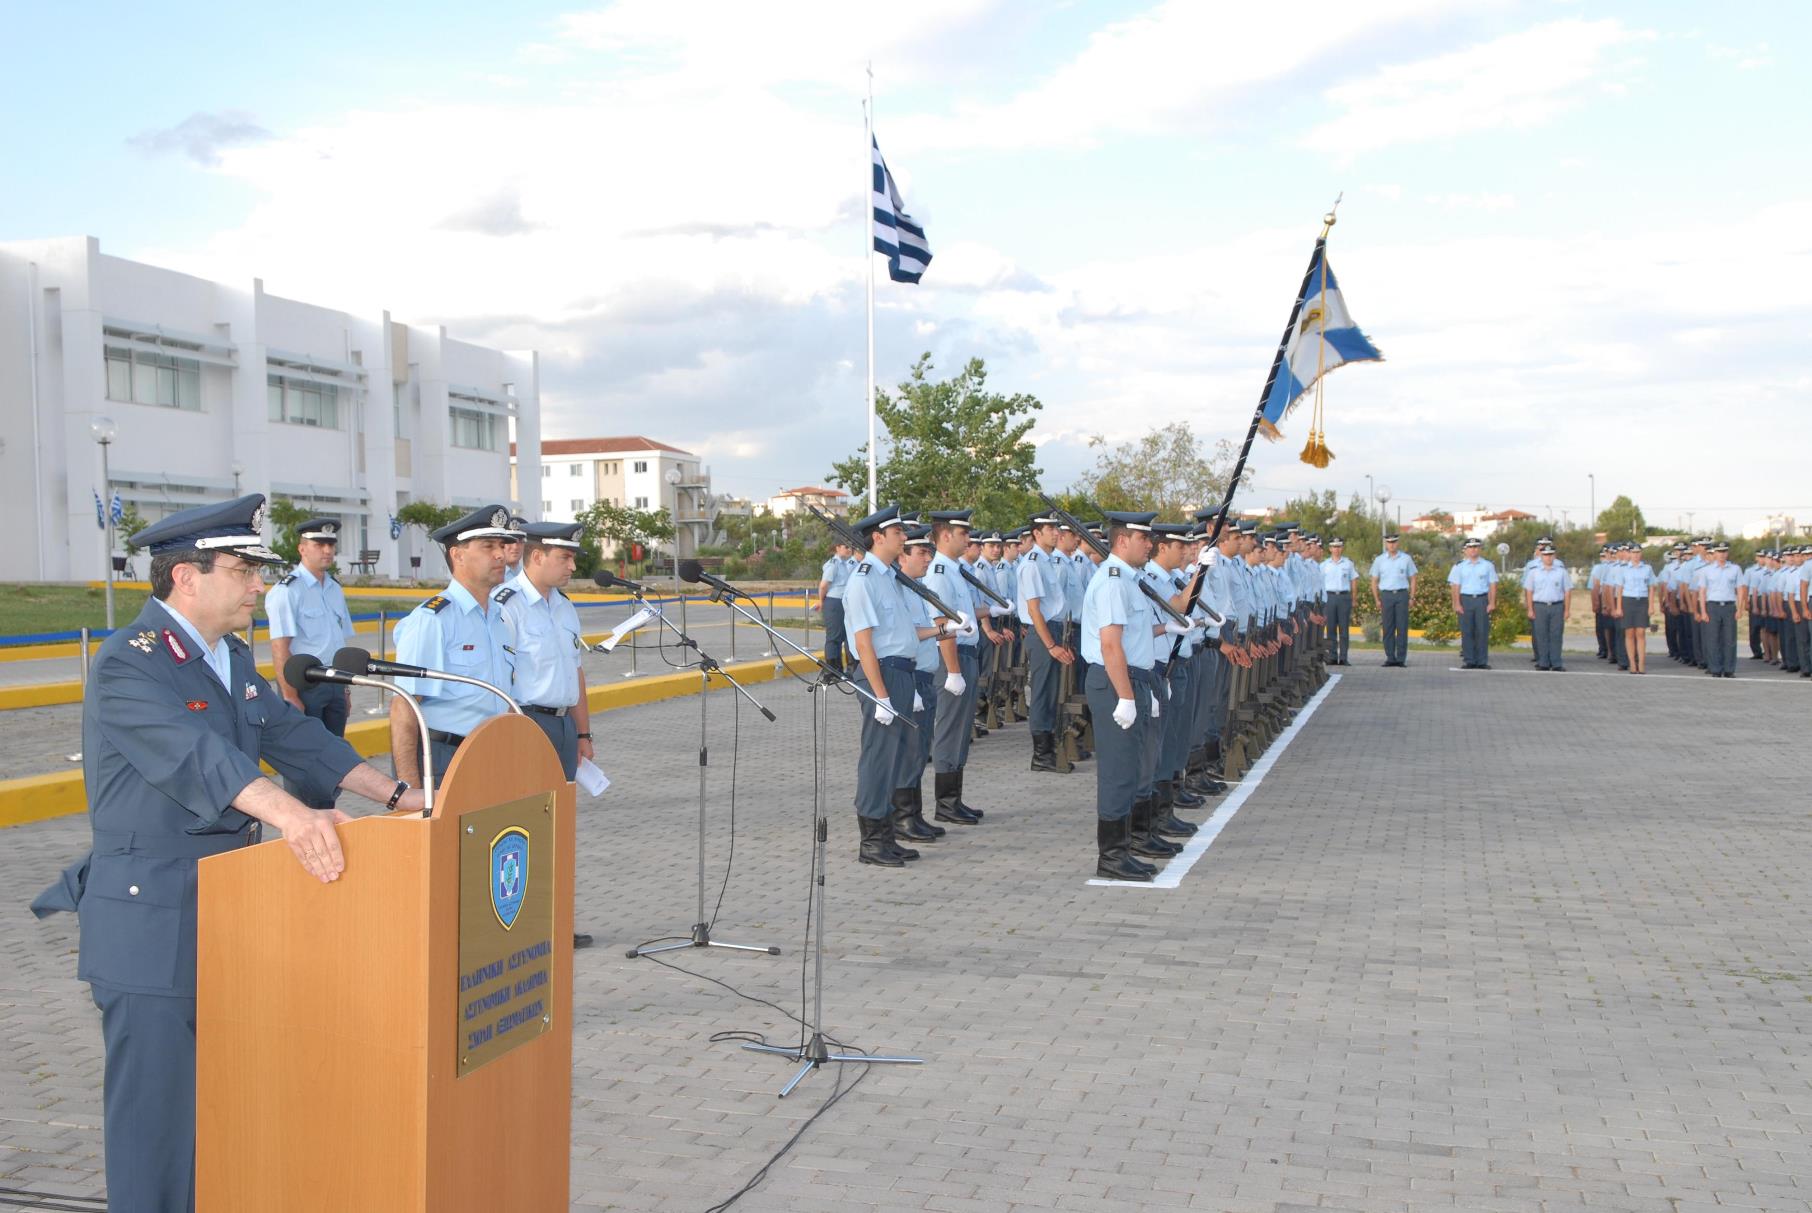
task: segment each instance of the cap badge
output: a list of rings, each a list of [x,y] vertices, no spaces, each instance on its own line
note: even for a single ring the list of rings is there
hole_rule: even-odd
[[[509,520],[507,512],[501,509],[493,511],[491,517],[490,524],[493,528],[502,529],[507,529]]]
[[[265,505],[261,503],[253,511],[249,524],[250,529],[256,532],[262,531],[266,515]]]

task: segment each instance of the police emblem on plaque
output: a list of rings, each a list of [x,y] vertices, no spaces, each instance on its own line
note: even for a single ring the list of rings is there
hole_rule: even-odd
[[[529,835],[522,828],[512,826],[500,832],[491,842],[491,904],[499,922],[507,931],[513,927],[523,904],[527,886],[529,851]]]

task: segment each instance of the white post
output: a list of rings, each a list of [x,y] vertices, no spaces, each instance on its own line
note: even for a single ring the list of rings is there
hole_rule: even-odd
[[[109,456],[110,438],[102,438],[100,442],[103,471],[103,496],[102,506],[105,522],[105,623],[110,632],[115,628],[114,576],[113,553],[115,542],[115,533],[112,512],[112,497]]]
[[[865,122],[864,179],[869,186],[870,197],[861,208],[863,216],[862,230],[866,279],[866,304],[867,340],[865,409],[867,416],[868,446],[868,513],[877,511],[876,433],[874,355],[874,254],[872,237],[873,227],[873,177],[874,169],[872,64],[868,69],[868,96],[864,109]]]

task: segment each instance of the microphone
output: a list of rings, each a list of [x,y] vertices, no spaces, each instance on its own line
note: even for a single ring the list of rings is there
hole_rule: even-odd
[[[749,598],[750,596],[718,577],[704,570],[697,559],[688,559],[680,562],[678,569],[680,579],[690,584],[702,584],[713,589],[713,598],[724,596],[735,598]]]
[[[367,650],[349,646],[341,649],[334,655],[334,668],[356,674],[401,677],[431,678],[440,676],[441,672],[422,667],[374,659]]]
[[[354,682],[354,674],[340,668],[326,666],[315,655],[304,653],[295,653],[286,661],[283,671],[284,681],[293,688],[313,683],[331,683],[350,685]]]
[[[642,585],[634,581],[620,577],[606,570],[599,570],[594,574],[593,581],[602,589],[625,589],[639,597],[644,595],[646,591]]]

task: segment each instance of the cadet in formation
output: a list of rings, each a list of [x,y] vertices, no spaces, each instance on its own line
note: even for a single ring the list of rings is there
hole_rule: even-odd
[[[288,701],[258,673],[250,649],[239,639],[263,590],[261,568],[282,562],[263,540],[264,497],[253,493],[230,502],[182,510],[144,529],[136,541],[151,554],[151,595],[137,618],[102,642],[84,690],[82,750],[92,832],[92,850],[32,903],[33,913],[78,912],[80,933],[77,977],[89,984],[100,1013],[104,1048],[103,1123],[108,1205],[132,1213],[192,1213],[194,1198],[197,863],[201,858],[258,843],[263,825],[275,826],[309,877],[331,883],[345,868],[336,825],[349,819],[336,809],[314,810],[263,775],[260,760],[301,788],[346,788],[392,808],[421,809],[422,793],[364,764],[350,745]]]
[[[337,551],[340,524],[332,518],[313,518],[297,527],[298,564],[266,592],[265,605],[277,688],[286,702],[321,722],[336,737],[344,737],[350,709],[350,687],[324,682],[294,688],[285,681],[284,668],[292,653],[310,654],[329,664],[338,651],[352,642],[352,625],[343,590],[331,571]],[[337,800],[338,789],[306,787],[285,782],[286,789],[312,808],[332,808]]]
[[[1041,516],[1032,519],[1030,537],[1034,547],[1024,555],[1018,569],[1018,614],[1027,651],[1028,703],[1033,749],[1030,769],[1034,771],[1057,771],[1055,744],[1061,668],[1074,662],[1074,653],[1063,644],[1063,626],[1068,610],[1069,565],[1056,554],[1058,527],[1056,518]]]
[[[1326,659],[1328,665],[1343,666],[1351,664],[1348,659],[1353,597],[1360,579],[1354,564],[1345,554],[1344,540],[1335,535],[1328,542],[1328,556],[1319,563],[1326,610],[1326,625],[1328,632]]]
[[[1460,622],[1462,669],[1490,669],[1489,658],[1490,619],[1496,604],[1497,571],[1494,565],[1481,558],[1482,541],[1474,537],[1465,540],[1462,559],[1453,566],[1448,576],[1453,609]]]
[[[1543,671],[1564,672],[1564,628],[1570,610],[1572,589],[1570,573],[1558,561],[1555,548],[1551,542],[1537,544],[1534,567],[1526,567],[1523,579],[1524,607],[1529,620],[1536,667]]]
[[[820,614],[825,642],[823,658],[826,664],[840,672],[846,668],[848,659],[843,618],[843,597],[850,574],[859,561],[848,544],[837,542],[832,545],[832,554],[823,563],[817,595],[817,608]]]
[[[1370,569],[1371,588],[1380,616],[1385,668],[1406,667],[1409,609],[1419,571],[1412,558],[1400,549],[1400,536],[1392,532],[1384,537],[1385,551],[1375,558]]]

